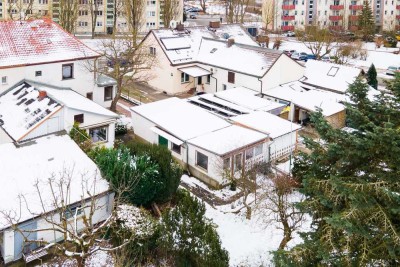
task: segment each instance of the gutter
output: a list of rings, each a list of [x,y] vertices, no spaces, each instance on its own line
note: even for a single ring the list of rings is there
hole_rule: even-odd
[[[263,97],[263,84],[262,77],[260,78],[258,78],[258,80],[261,84],[261,90],[260,91],[262,99]]]
[[[215,87],[215,92],[219,91],[218,90],[218,82],[217,78],[213,76],[213,72],[210,77],[214,79],[215,79],[216,84]]]

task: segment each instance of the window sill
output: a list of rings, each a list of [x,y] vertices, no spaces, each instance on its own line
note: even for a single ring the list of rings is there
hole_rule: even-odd
[[[112,99],[104,99],[104,102],[112,101],[114,99],[110,98]]]
[[[69,80],[73,80],[75,78],[73,77],[71,78],[62,78],[62,81]]]
[[[181,84],[186,84],[191,82],[188,81],[186,82],[181,82]]]
[[[206,172],[207,174],[208,172],[208,170],[198,165],[194,165],[201,170]]]

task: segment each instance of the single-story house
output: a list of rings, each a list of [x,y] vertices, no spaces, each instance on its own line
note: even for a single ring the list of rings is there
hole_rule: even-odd
[[[115,125],[118,115],[74,91],[69,88],[58,87],[31,81],[23,80],[0,94],[0,144],[12,142],[22,143],[38,137],[62,131],[69,132],[75,122],[78,122],[81,128],[86,130],[94,144],[103,145],[113,147],[115,136]]]
[[[39,243],[25,243],[22,233],[30,240],[43,240],[51,243],[63,240],[63,236],[58,232],[51,230],[45,230],[53,227],[45,218],[58,221],[60,215],[65,216],[69,225],[74,228],[74,220],[77,220],[77,232],[83,228],[82,215],[89,212],[90,197],[87,192],[91,193],[95,198],[96,209],[94,214],[92,223],[97,224],[110,216],[113,203],[113,194],[109,190],[109,184],[101,177],[98,168],[68,135],[50,135],[17,145],[10,143],[0,144],[0,169],[2,185],[0,189],[0,252],[5,264],[21,259],[24,256],[29,255],[31,251],[38,249]],[[49,183],[50,178],[55,184],[64,183],[63,189],[57,188],[54,193],[60,202],[60,195],[61,189],[64,194],[63,200],[68,199],[69,213],[60,214],[54,202]],[[53,109],[49,108],[51,113],[61,108],[55,103]],[[71,185],[69,190],[65,189],[67,184]],[[15,226],[23,232],[16,230]]]
[[[211,23],[209,27],[203,26],[183,28],[151,30],[142,41],[142,46],[149,49],[150,53],[156,57],[157,65],[147,72],[150,79],[147,83],[157,90],[165,92],[171,95],[189,91],[208,92],[216,92],[240,86],[244,86],[255,91],[262,92],[281,84],[297,80],[304,76],[304,67],[280,51],[261,47],[255,42],[246,30],[239,25],[234,24],[224,25],[217,23]]]
[[[261,132],[268,135],[272,141],[269,145],[269,150],[270,160],[278,159],[284,157],[288,155],[296,149],[297,142],[298,132],[301,128],[298,124],[294,124],[289,121],[267,112],[260,111],[256,111],[249,114],[240,115],[230,118],[234,123],[234,124]]]
[[[192,173],[197,177],[210,185],[217,187],[227,182],[222,176],[223,166],[225,160],[225,167],[231,166],[243,167],[255,160],[268,160],[268,135],[264,134],[248,129],[235,126],[228,122],[224,119],[202,108],[192,104],[185,100],[179,99],[175,97],[131,108],[132,123],[135,134],[148,142],[162,145],[171,150],[173,156]],[[245,156],[247,150],[248,151],[247,162]],[[228,164],[228,158],[231,162]]]

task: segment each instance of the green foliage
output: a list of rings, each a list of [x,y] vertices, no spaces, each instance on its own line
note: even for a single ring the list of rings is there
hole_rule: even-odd
[[[134,141],[128,144],[132,154],[135,155],[147,155],[153,163],[154,161],[158,166],[158,172],[157,179],[161,184],[161,189],[157,193],[154,200],[157,202],[164,202],[170,200],[176,192],[180,182],[180,179],[183,173],[182,169],[179,164],[176,163],[172,156],[170,151],[166,148],[158,145],[138,142]]]
[[[159,178],[158,164],[145,155],[132,156],[128,148],[122,147],[118,149],[97,149],[92,155],[100,170],[111,186],[113,190],[120,194],[129,202],[138,205],[147,205],[151,204],[163,188],[162,182]]]
[[[87,133],[85,129],[83,129],[79,128],[79,123],[75,122],[69,133],[69,135],[78,145],[85,153],[87,153],[91,150],[92,146],[92,142],[91,139]]]
[[[175,266],[186,266],[190,267],[203,266],[208,266],[221,267],[229,265],[229,257],[228,252],[221,247],[221,242],[217,233],[213,225],[205,216],[205,204],[190,196],[189,192],[183,191],[177,191],[178,202],[175,208],[164,213],[160,225],[160,231],[162,234],[159,239],[160,246],[162,247],[166,255],[172,255],[175,262]]]
[[[364,1],[364,5],[358,18],[358,24],[360,31],[361,34],[364,41],[371,41],[375,32],[375,22],[373,13],[368,1]]]
[[[120,123],[116,123],[115,128],[115,134],[117,135],[121,135],[126,134],[128,130],[127,129],[127,125]]]
[[[391,91],[391,95],[382,92],[373,102],[367,98],[368,85],[358,79],[348,89],[352,103],[346,104],[348,121],[354,130],[346,131],[331,128],[320,112],[311,115],[311,120],[323,141],[319,142],[306,138],[305,143],[311,154],[302,154],[296,158],[293,172],[302,182],[302,192],[307,197],[300,205],[301,210],[309,213],[312,218],[313,230],[302,234],[304,242],[287,252],[280,251],[275,254],[275,264],[281,266],[400,266],[400,259],[400,156],[400,115],[400,76],[396,76],[394,81],[387,86]]]
[[[370,68],[368,70],[366,76],[367,74],[367,81],[369,85],[376,89],[377,89],[378,85],[377,74],[374,64],[371,64]]]

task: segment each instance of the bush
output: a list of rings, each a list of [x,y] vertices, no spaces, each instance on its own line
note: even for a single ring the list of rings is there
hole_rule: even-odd
[[[211,266],[220,267],[229,266],[229,256],[227,251],[221,247],[221,241],[213,225],[205,216],[205,204],[190,196],[188,192],[180,190],[177,194],[178,202],[175,208],[166,212],[162,215],[162,219],[160,223],[160,232],[159,243],[165,254],[172,256],[175,262],[175,266],[189,266],[193,267],[202,266]]]
[[[145,155],[149,157],[151,161],[156,163],[158,166],[158,172],[157,179],[161,184],[161,188],[155,197],[154,201],[161,203],[170,200],[176,192],[180,182],[181,177],[183,173],[182,169],[180,166],[173,158],[170,151],[166,148],[158,145],[138,142],[137,141],[133,141],[128,144],[130,150],[133,155]]]
[[[121,123],[116,123],[115,128],[115,135],[121,135],[126,134],[128,130],[127,129],[127,125],[125,125]]]
[[[71,139],[75,141],[82,150],[86,153],[88,153],[91,149],[93,144],[90,138],[85,129],[83,129],[79,128],[79,123],[75,122],[69,133],[69,135],[71,138]]]

